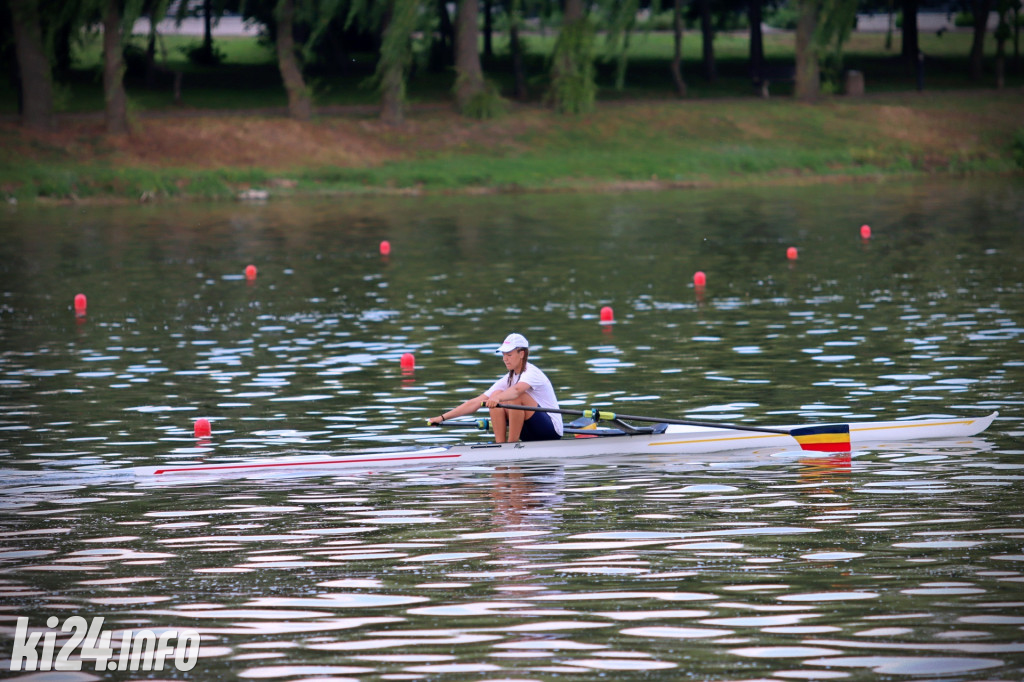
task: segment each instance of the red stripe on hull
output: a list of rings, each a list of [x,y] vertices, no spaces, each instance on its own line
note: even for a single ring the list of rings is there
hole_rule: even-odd
[[[228,470],[239,470],[278,467],[294,467],[338,464],[343,463],[371,463],[460,458],[461,454],[439,454],[437,455],[424,455],[399,457],[333,460],[320,460],[297,462],[277,462],[242,464],[227,464],[220,466],[202,465],[204,466],[161,469],[154,470],[153,474],[157,475],[173,473],[181,473]]]

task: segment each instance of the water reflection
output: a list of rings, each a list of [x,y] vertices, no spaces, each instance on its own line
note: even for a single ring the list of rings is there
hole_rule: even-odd
[[[487,670],[507,675],[539,675],[557,670],[654,671],[678,668],[677,645],[710,671],[713,659],[763,661],[762,676],[783,669],[789,677],[860,668],[887,674],[949,675],[1008,667],[1021,648],[1014,587],[1022,572],[1006,568],[1019,529],[990,524],[1000,505],[984,488],[964,487],[956,479],[969,459],[952,448],[929,471],[933,483],[958,487],[959,495],[940,498],[911,485],[908,500],[879,491],[872,483],[900,475],[902,464],[876,459],[825,469],[838,479],[805,481],[805,465],[783,462],[731,473],[712,468],[677,472],[625,465],[386,472],[362,477],[307,477],[301,489],[274,479],[166,489],[139,509],[109,501],[134,490],[134,483],[108,484],[74,508],[58,503],[85,490],[41,485],[17,512],[20,517],[55,507],[73,526],[4,532],[5,599],[23,613],[47,613],[55,602],[152,627],[193,627],[215,640],[202,664],[249,678],[295,676],[294,670],[360,669],[362,674],[395,675],[427,670]],[[956,563],[934,564],[926,580],[918,577],[920,550]],[[40,577],[69,570],[87,574],[62,588]],[[63,537],[60,549],[31,550],[32,543]],[[927,539],[935,534],[970,538],[952,546]],[[854,516],[856,524],[833,524],[835,512]],[[758,509],[755,519],[727,499]],[[90,510],[107,504],[107,522]],[[236,668],[233,661],[270,664]],[[120,525],[131,533],[110,535]]]
[[[180,207],[173,218],[146,207],[31,212],[0,217],[0,259],[7,267],[0,307],[0,597],[0,631],[11,637],[18,615],[40,630],[49,616],[105,616],[117,642],[129,628],[196,628],[204,636],[200,678],[287,679],[544,679],[557,676],[691,676],[703,679],[1020,678],[1021,488],[1019,347],[1023,334],[1019,187],[958,185],[931,190],[907,187],[610,197],[549,197]],[[422,419],[461,399],[462,388],[498,375],[493,342],[512,326],[527,333],[566,405],[750,423],[851,420],[1002,412],[990,434],[954,442],[879,444],[848,457],[759,452],[741,461],[727,456],[604,457],[594,461],[384,471],[338,475],[258,475],[243,481],[142,482],[110,472],[131,465],[220,461],[487,438],[479,431],[429,429]],[[870,244],[855,239],[866,206],[882,214]],[[782,264],[777,247],[799,235],[800,261]],[[72,296],[88,291],[88,316],[74,316]],[[201,416],[212,421],[212,435],[197,438],[191,424]],[[615,306],[616,324],[599,324],[603,305]],[[260,268],[254,282],[241,275],[250,261]],[[383,237],[394,245],[386,261],[377,250]],[[508,248],[500,260],[489,249],[495,238]],[[691,284],[696,270],[708,273],[704,286]]]

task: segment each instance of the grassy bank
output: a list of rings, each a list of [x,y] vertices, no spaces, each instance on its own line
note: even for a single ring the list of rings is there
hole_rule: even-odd
[[[217,68],[190,64],[182,50],[198,39],[167,37],[160,42],[164,75],[148,86],[137,68],[126,75],[133,122],[133,134],[119,139],[103,133],[99,39],[84,42],[75,56],[75,68],[58,87],[62,113],[57,132],[33,134],[17,126],[12,94],[0,102],[0,196],[20,200],[127,200],[175,198],[231,198],[250,188],[276,195],[331,193],[536,191],[832,181],[838,179],[907,175],[1017,172],[1011,140],[1024,123],[1024,75],[1012,67],[1003,92],[967,79],[968,32],[920,35],[926,57],[925,90],[917,93],[917,73],[898,59],[898,39],[887,47],[884,34],[855,33],[847,45],[844,66],[864,73],[868,97],[827,96],[813,106],[791,100],[792,83],[773,84],[769,101],[754,96],[749,75],[747,35],[742,32],[717,34],[715,44],[719,77],[713,84],[700,77],[700,37],[688,32],[684,45],[688,98],[674,98],[668,66],[672,50],[671,34],[654,32],[634,35],[625,89],[614,88],[614,63],[603,58],[598,61],[598,111],[585,117],[557,117],[540,104],[553,34],[526,36],[531,100],[512,105],[508,115],[485,123],[459,117],[451,109],[452,70],[419,68],[408,85],[411,104],[408,125],[392,129],[375,120],[377,94],[363,85],[374,66],[374,56],[353,54],[343,73],[321,74],[311,80],[320,114],[309,124],[283,118],[285,98],[272,51],[254,38],[219,38],[216,45],[226,61]],[[506,91],[511,88],[510,61],[501,36],[484,68]],[[793,33],[766,33],[764,50],[769,61],[792,62]],[[169,72],[183,73],[182,101],[174,103]],[[987,73],[991,73],[993,41],[988,41]]]
[[[469,121],[444,108],[415,109],[405,127],[391,128],[364,114],[322,115],[307,124],[276,116],[208,115],[136,116],[132,135],[120,139],[105,136],[100,120],[65,120],[54,134],[30,134],[12,123],[0,125],[0,193],[20,200],[230,198],[247,189],[267,190],[271,195],[380,192],[537,191],[828,181],[860,177],[1017,172],[1012,147],[1024,109],[1024,89],[999,92],[886,94],[861,98],[834,97],[809,106],[786,98],[606,103],[594,114],[580,118],[562,117],[534,105],[516,108],[500,119],[484,122]]]

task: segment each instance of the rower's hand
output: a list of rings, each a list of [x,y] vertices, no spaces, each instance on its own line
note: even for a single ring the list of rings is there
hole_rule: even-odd
[[[427,420],[428,425],[433,426],[437,426],[441,424],[444,420],[441,416],[435,416],[437,417],[432,417]]]
[[[487,399],[483,404],[488,408],[496,408],[500,401],[492,397]]]

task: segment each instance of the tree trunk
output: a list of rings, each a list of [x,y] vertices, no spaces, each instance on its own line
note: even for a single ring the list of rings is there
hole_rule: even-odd
[[[814,35],[818,20],[819,4],[818,0],[799,0],[799,13],[795,39],[796,65],[795,80],[795,97],[802,101],[813,101],[818,97],[820,89],[820,68],[817,54],[814,44]]]
[[[416,24],[416,17],[419,10],[419,0],[388,0],[388,9],[382,25],[381,54],[378,64],[378,76],[380,81],[381,99],[381,121],[391,125],[401,125],[404,121],[405,99],[405,77],[412,59],[411,46],[411,34]],[[442,5],[441,10],[447,15]]]
[[[312,114],[312,105],[296,55],[293,31],[294,12],[295,8],[294,0],[278,0],[276,10],[277,28],[276,45],[279,68],[287,94],[289,116],[297,120],[306,121],[310,119]]]
[[[1020,15],[1021,3],[1018,3],[1013,9],[1014,23],[1013,21],[1014,31],[1014,35],[1013,39],[1014,43],[1014,66],[1015,70],[1020,71],[1020,39],[1021,19]]]
[[[22,123],[25,127],[36,130],[53,130],[55,123],[53,112],[53,90],[51,65],[44,48],[37,0],[9,0],[16,53],[19,68],[21,116]]]
[[[381,119],[384,123],[397,126],[404,123],[404,89],[403,76],[398,68],[390,68],[382,76],[381,90],[382,94],[381,105]]]
[[[583,0],[565,0],[564,15],[564,22],[567,23],[582,19],[584,15],[584,4]]]
[[[110,135],[121,135],[128,133],[129,129],[127,113],[127,97],[123,81],[125,71],[121,24],[122,20],[118,0],[106,0],[103,13],[103,24],[104,36],[103,40],[104,58],[103,85],[104,89],[106,130]]]
[[[212,16],[213,14],[212,0],[204,0],[203,10],[204,26],[203,53],[207,64],[212,64],[213,60]]]
[[[676,91],[679,97],[685,97],[687,94],[687,87],[682,72],[682,49],[683,35],[682,4],[683,0],[674,0],[673,13],[673,23],[674,45],[673,58],[671,64],[671,70]]]
[[[471,100],[483,91],[484,83],[478,45],[479,30],[478,25],[478,0],[459,0],[455,28],[455,61],[456,81],[455,92],[457,105],[460,111],[464,111]]]
[[[492,4],[492,0],[484,0],[484,16],[483,33],[484,31],[483,51],[484,57],[488,60],[492,60],[494,56],[493,47],[493,27]]]
[[[1020,39],[1021,19],[1020,15],[1021,3],[1019,3],[1013,8],[1014,24],[1014,67],[1018,72],[1020,69]]]
[[[1008,2],[1002,1],[997,5],[998,17],[998,25],[995,32],[995,38],[997,47],[996,52],[995,64],[996,76],[996,88],[1000,90],[1005,87],[1006,55],[1006,42],[1010,38],[1011,34],[1010,26],[1008,21],[1010,10]]]
[[[763,35],[762,31],[763,13],[763,0],[749,0],[748,11],[750,43],[750,49],[749,53],[751,76],[756,77],[762,72],[764,63]]]
[[[715,61],[713,44],[714,34],[713,20],[710,0],[699,0],[700,18],[702,38],[702,58],[705,77],[709,83],[715,83],[717,80],[717,69]]]
[[[519,19],[516,17],[510,21],[510,47],[515,83],[515,98],[523,102],[528,96],[527,82],[521,44],[519,37]]]
[[[995,66],[996,70],[996,88],[1000,90],[1005,87],[1005,54],[1004,41],[997,41],[997,50]]]
[[[991,0],[972,0],[971,5],[974,17],[974,25],[972,45],[970,53],[970,79],[976,82],[982,80],[983,76],[984,41],[987,25],[988,16],[991,9]]]
[[[452,66],[454,61],[455,28],[452,24],[451,18],[448,12],[446,0],[438,0],[437,6],[439,21],[438,37],[433,41],[431,48],[431,69],[435,71],[446,71]]]
[[[58,82],[71,75],[73,63],[72,54],[72,43],[77,37],[79,27],[74,27],[70,21],[66,21],[56,27],[52,41],[53,47],[53,64],[55,77]]]
[[[154,15],[150,15],[150,29],[147,40],[146,59],[146,67],[145,84],[148,89],[154,89],[157,85],[157,81],[158,71],[156,61],[156,48],[157,28],[158,18]]]
[[[919,0],[902,0],[902,48],[901,53],[904,63],[909,65],[916,64],[920,50],[918,24],[917,18],[919,6]]]

